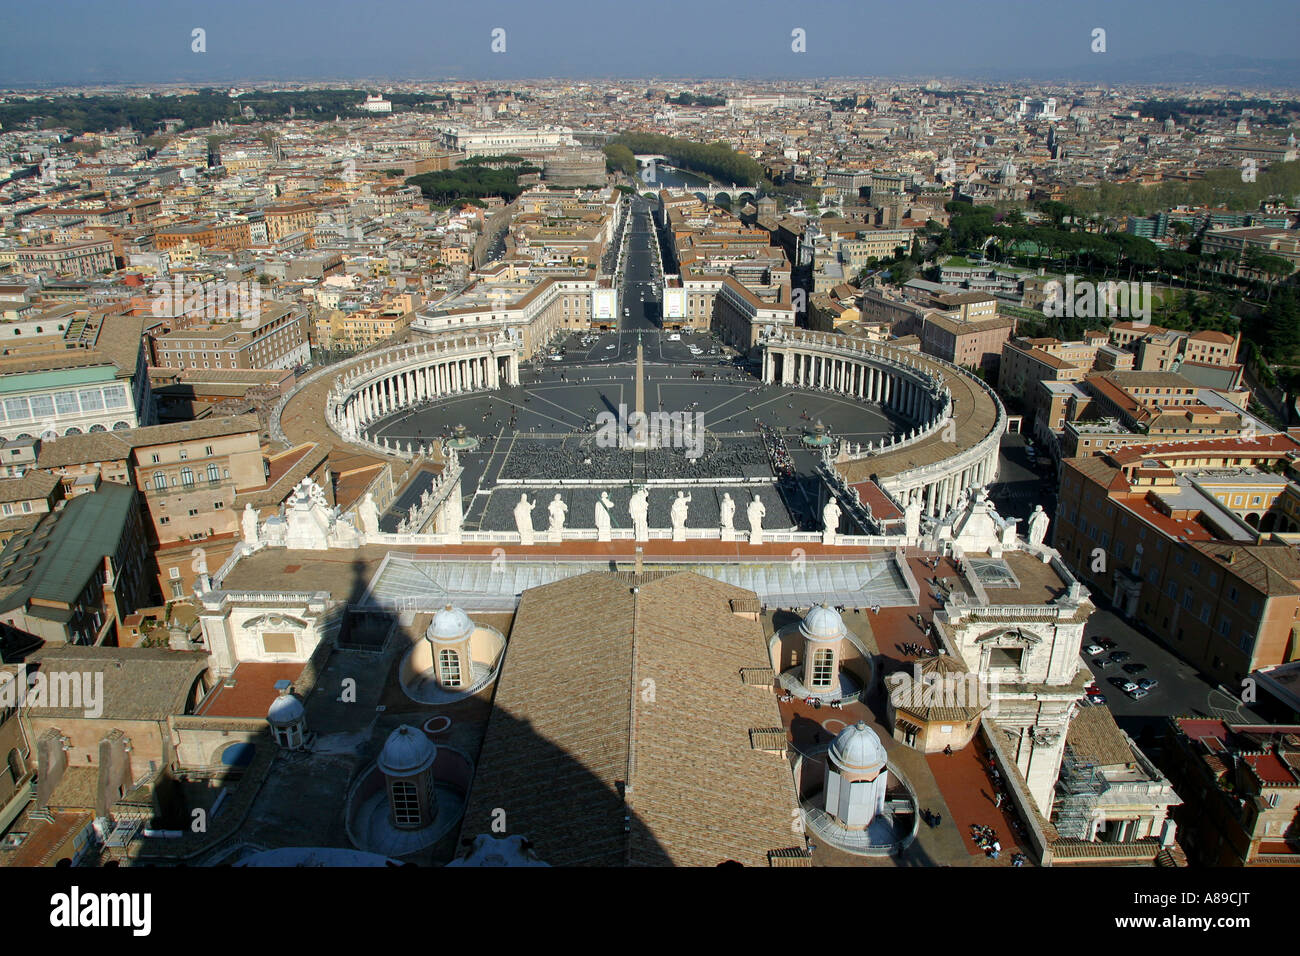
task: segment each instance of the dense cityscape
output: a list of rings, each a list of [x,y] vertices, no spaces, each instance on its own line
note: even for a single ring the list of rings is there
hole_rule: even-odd
[[[116,84],[0,90],[0,860],[2,868],[644,866],[1250,869],[1300,865],[1300,95],[1264,86],[860,79],[657,79]]]

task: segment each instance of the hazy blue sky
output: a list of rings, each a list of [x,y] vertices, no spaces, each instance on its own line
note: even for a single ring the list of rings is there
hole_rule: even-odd
[[[135,82],[223,82],[243,78],[513,78],[555,76],[715,76],[996,75],[1058,71],[1104,78],[1113,61],[1117,83],[1133,62],[1169,54],[1293,59],[1300,42],[1300,7],[1295,0],[943,0],[782,0],[478,0],[450,3],[443,0],[258,0],[45,0],[0,0],[0,85]],[[191,53],[191,29],[205,28],[207,53]],[[1106,29],[1107,53],[1090,52],[1093,28]],[[807,30],[807,53],[791,52],[791,30]],[[506,53],[491,53],[491,30],[506,29]]]

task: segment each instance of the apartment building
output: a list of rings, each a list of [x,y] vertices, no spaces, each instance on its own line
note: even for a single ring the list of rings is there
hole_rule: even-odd
[[[36,274],[50,274],[81,277],[97,275],[115,268],[112,241],[81,241],[19,247],[0,254],[0,261],[10,257],[17,271]]]
[[[268,239],[273,243],[277,243],[294,233],[301,232],[310,233],[316,222],[318,207],[308,203],[293,203],[289,204],[268,206],[263,210]]]
[[[0,552],[0,621],[52,644],[99,644],[124,617],[143,604],[148,591],[146,539],[132,488],[105,483],[97,492],[69,499],[65,506],[42,516],[33,528],[15,534]]]
[[[1300,866],[1300,725],[1237,724],[1211,718],[1177,717],[1168,719],[1162,763],[1185,803],[1174,812],[1180,828],[1180,840],[1191,862],[1202,867],[1274,866]]]
[[[258,320],[196,326],[163,335],[154,341],[158,364],[162,368],[217,369],[255,369],[292,368],[311,360],[306,312],[297,305],[273,302],[265,305]]]
[[[322,348],[364,349],[394,337],[409,328],[415,316],[414,311],[391,304],[383,304],[352,310],[335,309],[315,319],[315,343]]]
[[[91,313],[77,315],[60,336],[52,337],[18,353],[0,356],[0,435],[6,439],[27,439],[127,429],[155,421],[142,336],[143,320],[139,317]]]
[[[1110,343],[1135,355],[1134,368],[1145,371],[1168,371],[1184,363],[1225,367],[1236,365],[1241,333],[1233,335],[1211,330],[1205,330],[1191,333],[1125,321],[1114,323],[1109,331]]]
[[[1118,612],[1156,633],[1179,655],[1211,679],[1233,687],[1254,670],[1300,658],[1300,559],[1294,547],[1271,538],[1264,527],[1278,528],[1290,520],[1280,506],[1291,480],[1272,473],[1300,451],[1300,444],[1282,434],[1250,442],[1234,439],[1172,445],[1130,447],[1093,457],[1065,459],[1053,543],[1088,586],[1108,597]]]
[[[1247,228],[1213,230],[1205,233],[1202,239],[1202,254],[1207,255],[1223,252],[1235,257],[1225,261],[1223,269],[1233,275],[1243,275],[1249,273],[1240,260],[1249,248],[1290,262],[1291,274],[1300,268],[1300,238],[1295,231],[1266,227],[1245,227]]]
[[[179,223],[158,227],[154,235],[154,247],[161,251],[169,251],[185,245],[192,245],[204,249],[235,251],[248,248],[253,244],[249,222],[245,220],[194,222]]]

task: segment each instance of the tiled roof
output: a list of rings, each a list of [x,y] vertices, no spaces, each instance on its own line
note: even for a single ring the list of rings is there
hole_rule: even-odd
[[[42,649],[28,658],[28,668],[39,667],[40,671],[89,675],[96,680],[102,674],[103,690],[101,718],[107,720],[165,720],[168,716],[185,714],[190,694],[198,679],[207,669],[207,653],[202,651],[180,651],[158,648],[128,648],[67,645]],[[84,708],[28,707],[32,716],[53,717],[86,717]]]
[[[513,831],[529,836],[542,859],[554,864],[621,865],[713,865],[729,859],[750,865],[767,865],[769,851],[789,845],[794,793],[789,770],[782,757],[750,749],[749,730],[780,724],[775,699],[762,688],[744,688],[739,669],[769,663],[761,625],[731,613],[731,600],[755,599],[752,593],[691,573],[645,576],[634,586],[624,576],[597,572],[524,591],[512,632],[463,826],[464,835],[487,831],[494,808],[505,808]]]

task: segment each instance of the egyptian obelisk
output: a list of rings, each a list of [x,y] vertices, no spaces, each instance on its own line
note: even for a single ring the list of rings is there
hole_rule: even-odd
[[[640,335],[638,335],[636,356],[635,399],[635,413],[631,420],[632,428],[632,448],[643,449],[649,447],[649,420],[646,415],[645,408],[644,361],[644,351]]]

